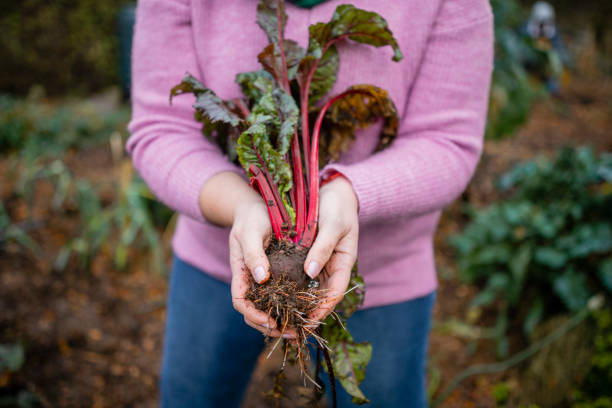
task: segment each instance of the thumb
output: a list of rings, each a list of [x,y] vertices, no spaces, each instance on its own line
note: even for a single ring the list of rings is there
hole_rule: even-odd
[[[255,281],[260,284],[266,282],[270,276],[268,259],[265,253],[263,245],[263,238],[254,233],[250,233],[242,237],[241,244],[244,259],[244,263],[251,273]]]
[[[305,263],[305,273],[312,279],[317,277],[330,258],[338,242],[338,237],[328,229],[321,229],[318,234],[311,248],[308,253]]]

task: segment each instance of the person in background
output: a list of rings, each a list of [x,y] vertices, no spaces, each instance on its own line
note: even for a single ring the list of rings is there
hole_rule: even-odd
[[[539,53],[535,55],[526,56],[525,63],[526,68],[544,82],[549,92],[554,95],[559,95],[561,88],[561,79],[566,73],[564,68],[570,65],[570,59],[569,54],[562,40],[559,30],[555,21],[555,11],[553,6],[545,1],[537,1],[532,7],[530,16],[522,30]]]

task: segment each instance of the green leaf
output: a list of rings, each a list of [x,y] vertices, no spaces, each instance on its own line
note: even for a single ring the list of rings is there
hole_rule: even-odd
[[[195,109],[208,118],[212,123],[219,122],[223,122],[235,127],[241,124],[242,120],[238,115],[230,110],[229,105],[224,102],[211,91],[207,91],[197,96],[195,104],[193,105]]]
[[[237,74],[235,78],[235,82],[240,85],[244,95],[255,103],[257,101],[267,92],[274,88],[274,79],[270,73],[265,70],[258,70],[260,71],[255,71]]]
[[[257,7],[256,22],[264,31],[268,37],[270,43],[278,43],[282,35],[288,19],[284,6],[284,1],[270,0],[260,0],[260,1]],[[280,17],[280,33],[279,30],[279,21],[277,17]]]
[[[309,105],[313,105],[330,91],[336,81],[339,67],[339,56],[336,46],[331,45],[320,60],[309,54],[303,58],[299,65],[297,78],[301,81],[306,78],[308,74],[312,69],[318,60],[318,63],[310,84],[309,91]]]
[[[608,291],[612,292],[612,258],[608,258],[600,264],[599,268],[598,273],[599,278]]]
[[[359,343],[355,342],[349,332],[345,329],[345,325],[337,320],[333,316],[328,316],[324,322],[321,334],[323,338],[327,340],[330,351],[335,378],[339,380],[343,387],[353,398],[353,402],[357,404],[369,403],[369,401],[358,387],[365,377],[365,369],[371,358],[372,350],[372,345],[368,342]]]
[[[479,264],[488,264],[505,263],[510,261],[513,256],[512,248],[506,243],[490,243],[490,245],[480,247],[474,254],[473,253],[474,257],[473,261]]]
[[[54,270],[61,271],[65,269],[72,253],[72,246],[70,243],[64,245],[60,250],[54,262]]]
[[[507,357],[509,349],[509,344],[507,336],[505,334],[508,327],[508,318],[507,313],[503,312],[498,315],[494,330],[498,334],[496,338],[496,348],[497,356],[500,358]]]
[[[250,125],[241,135],[237,143],[236,150],[240,162],[247,172],[251,165],[255,165],[266,173],[270,174],[271,181],[277,185],[279,193],[288,213],[294,220],[295,212],[288,201],[288,193],[293,184],[293,176],[290,165],[284,158],[288,150],[297,125],[298,115],[298,109],[293,98],[277,88],[266,93],[253,108],[252,114],[246,119]],[[275,147],[271,139],[275,139]]]
[[[171,93],[171,98],[186,93],[193,93],[196,97],[196,101],[193,106],[197,110],[199,114],[204,116],[212,123],[220,122],[235,127],[243,122],[242,118],[237,114],[237,110],[234,105],[222,100],[211,90],[207,88],[198,80],[190,74],[187,74],[179,84],[172,88]]]
[[[286,69],[289,81],[294,78],[299,64],[306,52],[296,41],[284,39],[284,31],[288,18],[284,6],[284,1],[270,0],[262,0],[258,3],[256,20],[258,24],[264,31],[268,37],[269,41],[269,45],[258,55],[258,60],[267,71],[281,84]],[[286,62],[283,64],[281,49],[281,39]]]
[[[479,293],[474,297],[470,303],[470,307],[476,307],[485,306],[491,304],[495,299],[498,293],[494,290],[487,288]]]
[[[291,96],[277,88],[272,93],[280,120],[280,127],[277,139],[276,148],[281,155],[285,155],[289,152],[291,141],[295,133],[298,124],[299,116],[299,110],[292,96]]]
[[[509,288],[508,299],[511,304],[516,304],[520,299],[529,264],[532,258],[532,246],[528,242],[519,247],[516,253],[509,263],[510,273],[511,271],[512,281]]]
[[[591,294],[591,292],[588,288],[585,275],[568,269],[561,275],[555,278],[553,282],[553,287],[555,292],[561,299],[566,306],[571,311],[576,311],[582,308],[586,305]]]
[[[543,316],[544,312],[544,306],[542,298],[538,297],[531,306],[527,314],[523,323],[523,330],[526,335],[530,335],[541,320]]]
[[[0,374],[4,371],[13,372],[17,371],[22,367],[25,360],[23,345],[16,343],[14,344],[0,344]]]
[[[340,382],[345,390],[353,397],[353,403],[358,404],[368,403],[369,401],[358,387],[365,377],[365,369],[371,358],[372,350],[372,345],[368,342],[356,343],[346,328],[343,316],[334,313],[327,317],[321,326],[321,336],[326,340],[330,350],[330,355],[335,376]],[[361,277],[356,274],[356,264],[353,269],[355,279]],[[342,306],[338,305],[335,310],[342,311]],[[363,292],[357,295],[362,299]],[[362,279],[356,279],[357,284]]]
[[[225,154],[227,154],[230,161],[235,161],[237,157],[235,146],[242,130],[243,130],[247,123],[241,118],[242,113],[234,101],[224,101],[217,97],[212,90],[206,88],[203,84],[190,74],[186,74],[181,83],[175,86],[171,91],[171,101],[174,96],[186,93],[192,93],[196,96],[195,113],[195,119],[203,124],[202,133],[210,140],[216,143]]]
[[[372,345],[368,342],[358,343],[350,341],[344,341],[332,346],[332,363],[335,373],[335,377],[339,380],[346,392],[352,396],[353,403],[358,404],[364,404],[370,402],[359,388],[359,384],[365,379],[365,369],[371,358],[372,352]]]
[[[317,23],[309,27],[309,43],[307,53],[299,65],[297,79],[301,87],[309,86],[309,105],[312,105],[326,94],[334,86],[338,69],[338,54],[334,44],[343,39],[350,39],[354,41],[379,47],[390,45],[394,51],[393,61],[400,61],[403,57],[398,45],[384,18],[376,13],[363,10],[350,5],[340,5],[336,9],[332,18],[328,23]],[[312,71],[316,65],[316,71]]]
[[[536,249],[534,256],[535,261],[540,264],[547,266],[553,269],[559,269],[566,265],[568,260],[568,256],[563,252],[559,250],[552,247],[541,247]]]
[[[331,42],[339,40],[343,38],[348,38],[354,41],[379,47],[384,46],[391,46],[394,52],[393,61],[400,61],[403,57],[396,40],[388,27],[386,20],[377,13],[363,10],[350,5],[340,5],[336,9],[332,18],[327,24],[319,23],[311,26],[309,30],[309,39],[308,54],[320,59],[324,49],[328,47]]]
[[[483,306],[487,305],[493,302],[497,296],[498,293],[506,293],[511,290],[512,283],[508,275],[500,272],[501,273],[495,273],[488,279],[486,288],[475,297],[470,304],[472,307]]]
[[[268,44],[258,56],[259,61],[267,72],[268,72],[275,78],[278,83],[281,83],[281,79],[285,68],[283,64],[281,52],[277,44]],[[292,80],[295,76],[297,72],[299,64],[306,52],[298,43],[292,40],[284,40],[285,61],[287,69],[288,79]]]
[[[21,229],[14,225],[10,225],[6,230],[6,236],[4,237],[0,236],[8,241],[13,241],[19,245],[29,250],[35,255],[41,253],[41,249],[37,242],[33,240],[30,236]]]

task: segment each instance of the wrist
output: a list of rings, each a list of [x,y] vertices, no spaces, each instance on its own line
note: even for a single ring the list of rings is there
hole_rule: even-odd
[[[232,226],[237,215],[238,209],[246,205],[251,205],[261,199],[258,193],[250,187],[247,181],[241,175],[231,172],[221,172],[210,178],[204,185],[200,192],[199,203],[200,209],[205,219],[214,224],[221,226],[228,227]]]
[[[234,206],[232,213],[231,222],[232,227],[238,220],[240,220],[243,215],[247,217],[252,216],[253,212],[260,207],[258,211],[264,212],[267,216],[267,208],[262,198],[258,195],[254,196],[248,195]]]
[[[337,172],[333,172],[320,183],[320,190],[321,194],[325,194],[328,191],[333,191],[340,194],[342,201],[354,208],[358,212],[359,203],[357,195],[350,180],[341,173]]]

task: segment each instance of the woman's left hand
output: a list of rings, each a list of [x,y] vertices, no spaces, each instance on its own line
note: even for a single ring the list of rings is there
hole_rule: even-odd
[[[357,258],[358,238],[359,225],[358,220],[358,200],[351,183],[345,177],[337,177],[320,188],[320,199],[318,233],[305,261],[305,272],[312,278],[319,277],[321,284],[320,288],[325,290],[326,301],[309,315],[314,320],[322,321],[342,299],[348,287],[352,268]]]

